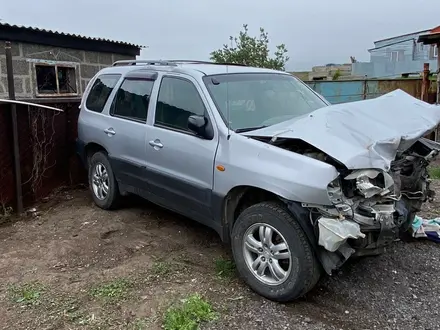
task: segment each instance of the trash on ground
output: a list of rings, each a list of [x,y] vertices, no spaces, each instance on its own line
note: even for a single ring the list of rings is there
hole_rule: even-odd
[[[412,225],[413,237],[418,238],[426,238],[433,241],[440,243],[440,218],[429,219],[424,219],[421,217],[416,215],[413,221]]]

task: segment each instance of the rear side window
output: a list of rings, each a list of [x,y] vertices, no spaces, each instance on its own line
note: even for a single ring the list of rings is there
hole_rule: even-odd
[[[148,106],[154,81],[142,79],[126,79],[118,90],[116,96],[113,106],[112,115],[132,120],[145,122],[147,117]]]
[[[102,112],[107,101],[109,96],[113,90],[121,75],[111,74],[113,75],[107,74],[109,75],[102,75],[97,78],[94,83],[87,98],[86,103],[86,107],[90,110],[96,112]]]
[[[161,84],[156,109],[155,124],[167,127],[174,129],[188,131],[188,117],[192,115],[205,115],[205,108],[199,93],[193,83],[187,80],[179,78],[164,77]]]

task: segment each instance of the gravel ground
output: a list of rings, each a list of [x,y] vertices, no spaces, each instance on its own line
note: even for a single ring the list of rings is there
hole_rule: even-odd
[[[399,241],[392,245],[383,255],[351,261],[332,277],[324,277],[314,290],[298,301],[288,304],[277,304],[254,294],[238,277],[218,278],[214,260],[230,258],[229,250],[222,245],[217,235],[211,230],[145,202],[136,200],[120,210],[110,213],[94,207],[87,191],[62,192],[45,204],[38,206],[39,215],[19,219],[0,228],[2,251],[0,261],[0,329],[161,329],[163,315],[169,306],[192,293],[200,293],[210,301],[220,317],[216,320],[202,325],[202,329],[369,329],[440,329],[440,285],[437,277],[440,272],[440,245],[424,240]],[[130,290],[115,303],[108,304],[90,295],[90,289],[112,280],[121,278],[132,280]],[[35,304],[22,304],[11,296],[11,288],[35,282],[42,286]],[[428,217],[439,215],[440,202],[426,204],[423,215]],[[440,182],[436,181],[433,186],[440,194]],[[165,270],[158,268],[159,263],[167,266]]]

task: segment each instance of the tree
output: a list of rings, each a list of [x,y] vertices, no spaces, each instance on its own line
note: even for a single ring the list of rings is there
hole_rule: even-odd
[[[211,60],[217,63],[232,63],[271,69],[281,70],[285,70],[285,65],[289,59],[287,50],[285,44],[278,45],[274,53],[274,57],[270,58],[269,41],[268,33],[264,29],[260,27],[260,33],[259,37],[251,37],[248,33],[248,25],[244,23],[242,32],[241,30],[238,37],[229,36],[231,37],[229,38],[231,45],[224,44],[222,49],[216,50],[210,53]]]

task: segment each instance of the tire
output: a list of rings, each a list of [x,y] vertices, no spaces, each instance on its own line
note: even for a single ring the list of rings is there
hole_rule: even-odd
[[[116,208],[120,198],[119,193],[119,188],[109,161],[107,155],[103,152],[98,152],[93,154],[89,160],[88,165],[88,175],[89,185],[92,195],[94,201],[97,206],[103,209],[108,210]],[[101,170],[102,174],[100,183],[106,183],[107,190],[107,194],[100,194],[96,186],[93,179],[96,174],[99,177],[97,170],[98,166]],[[107,175],[103,174],[106,173]]]
[[[280,202],[263,202],[245,209],[239,216],[232,229],[232,249],[238,272],[247,284],[256,292],[262,296],[274,301],[281,302],[291,301],[302,296],[315,286],[321,275],[321,267],[313,253],[312,247],[300,225],[293,217],[285,205]],[[258,275],[252,270],[252,261],[259,258],[259,266],[264,258],[266,265],[263,276]],[[265,233],[268,227],[273,232],[268,247],[260,246],[262,241],[260,231],[262,226]],[[287,244],[287,249],[275,252],[283,241]],[[245,238],[251,234],[254,240],[251,239],[252,244],[245,243]],[[280,258],[285,256],[290,251],[290,258]],[[270,249],[270,245],[276,245],[275,250]],[[244,246],[252,246],[251,250]],[[280,266],[285,273],[280,272]],[[278,278],[273,274],[277,274]]]

